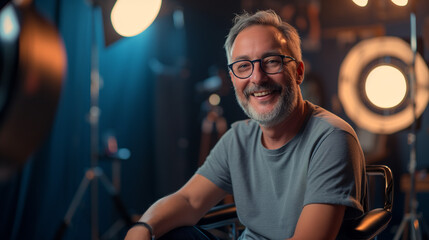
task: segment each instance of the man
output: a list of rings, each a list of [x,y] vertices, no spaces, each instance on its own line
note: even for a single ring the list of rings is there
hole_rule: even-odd
[[[227,38],[225,46],[231,76],[237,99],[242,108],[251,119],[235,123],[213,149],[204,164],[188,182],[178,191],[158,201],[148,209],[140,219],[145,224],[140,224],[130,229],[125,239],[150,239],[150,230],[157,239],[166,233],[172,239],[177,239],[177,232],[199,232],[198,228],[178,228],[182,226],[192,226],[228,193],[233,193],[239,219],[246,228],[239,239],[299,239],[310,240],[343,239],[338,236],[343,219],[356,217],[363,212],[363,204],[365,192],[365,172],[364,157],[356,135],[352,128],[345,122],[331,113],[302,99],[299,85],[303,82],[304,72],[304,65],[301,59],[300,41],[296,30],[288,24],[283,22],[273,11],[260,11],[252,15],[246,13],[238,17]],[[207,239],[204,235],[199,239]]]

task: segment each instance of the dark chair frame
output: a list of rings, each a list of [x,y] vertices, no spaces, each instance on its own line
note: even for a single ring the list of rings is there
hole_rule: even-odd
[[[393,189],[393,176],[391,171],[389,167],[382,165],[368,165],[366,168],[367,176],[382,176],[384,179],[384,204],[383,208],[379,208],[371,209],[358,218],[344,222],[341,228],[341,230],[348,238],[356,240],[360,240],[373,239],[385,229],[390,221],[392,217],[393,197],[394,190]]]
[[[368,210],[358,218],[350,220],[345,220],[342,225],[340,230],[341,234],[352,240],[366,240],[373,239],[387,227],[392,217],[393,197],[394,190],[393,187],[393,176],[389,167],[384,165],[370,165],[366,166],[366,176],[382,176],[384,180],[384,204],[383,208],[376,208]],[[202,229],[211,229],[220,227],[230,225],[230,235],[232,240],[237,239],[238,235],[237,227],[239,223],[238,216],[237,216],[235,204],[227,204],[214,207],[197,223]]]

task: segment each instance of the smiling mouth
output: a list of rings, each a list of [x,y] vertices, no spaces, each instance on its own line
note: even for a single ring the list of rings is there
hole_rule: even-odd
[[[251,94],[256,97],[261,97],[266,96],[272,93],[272,91],[263,91],[261,92],[255,92]]]
[[[251,85],[246,87],[243,92],[245,98],[249,99],[249,97],[254,96],[252,97],[260,98],[268,96],[276,93],[281,94],[282,90],[282,88],[280,85],[272,83],[270,84],[267,83],[263,85]]]

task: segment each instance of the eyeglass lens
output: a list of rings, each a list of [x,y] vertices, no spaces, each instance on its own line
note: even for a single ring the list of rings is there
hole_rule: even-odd
[[[251,76],[253,72],[254,68],[254,62],[260,62],[260,66],[263,71],[268,74],[272,74],[280,72],[282,70],[283,62],[283,58],[284,57],[275,55],[276,56],[268,56],[264,58],[251,61],[252,60],[243,60],[235,62],[232,66],[232,70],[237,77],[242,78],[247,78]]]

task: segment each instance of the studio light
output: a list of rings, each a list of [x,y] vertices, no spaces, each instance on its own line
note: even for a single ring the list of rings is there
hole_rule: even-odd
[[[92,0],[94,6],[100,6],[102,13],[102,17],[104,37],[104,42],[106,47],[125,37],[129,37],[137,35],[142,32],[148,27],[149,27],[157,16],[160,10],[162,4],[162,0],[109,0]]]
[[[134,36],[144,31],[148,27],[152,24],[159,12],[161,6],[162,0],[140,1],[142,0],[118,0],[115,4],[112,10],[111,14],[111,18],[112,24],[116,32],[125,37],[129,37]]]
[[[392,0],[392,1],[395,5],[399,6],[403,7],[401,6],[406,6],[408,4],[408,0]]]
[[[407,83],[404,75],[396,66],[390,65],[381,65],[372,69],[368,75],[365,81],[365,92],[368,99],[371,103],[380,108],[385,109],[393,108],[397,106],[405,99],[407,90]]]
[[[395,5],[400,6],[402,7],[407,5],[408,4],[408,0],[391,0]],[[353,0],[354,3],[358,6],[363,7],[367,6],[368,2],[368,0]]]
[[[4,5],[2,1],[0,11],[0,182],[8,178],[24,165],[27,160],[41,145],[50,131],[54,120],[62,86],[62,82],[66,71],[66,54],[62,39],[57,29],[49,20],[45,18],[27,1],[21,1],[23,4],[17,4],[13,1]]]
[[[413,52],[408,43],[397,37],[379,37],[362,41],[350,50],[343,62],[340,68],[338,90],[340,100],[347,115],[355,123],[360,127],[374,133],[385,134],[390,134],[406,128],[412,124],[414,120],[412,101],[415,101],[415,114],[418,118],[425,110],[429,97],[429,70],[421,55],[417,53],[415,61],[415,89],[411,89],[410,84],[410,67],[413,61]],[[415,99],[410,99],[411,91],[415,90]]]
[[[368,3],[368,0],[353,0],[353,2],[357,5],[361,7],[365,7]]]
[[[341,66],[339,81],[339,95],[347,115],[360,127],[376,134],[390,134],[409,127],[407,141],[410,147],[408,169],[410,180],[408,207],[408,211],[404,216],[393,239],[398,240],[404,234],[409,233],[413,240],[422,239],[420,225],[421,215],[417,214],[416,185],[416,171],[417,161],[416,146],[418,119],[425,109],[429,98],[429,73],[427,65],[417,50],[417,35],[415,5],[410,13],[410,44],[396,37],[383,37],[363,41],[351,50]],[[408,0],[391,0],[393,4],[402,7],[408,5]],[[362,88],[362,82],[364,82],[365,88]],[[406,230],[407,222],[410,228]]]
[[[7,5],[2,11],[0,14],[0,37],[2,41],[8,42],[15,41],[19,35],[20,29],[18,18],[18,17],[12,5]]]

